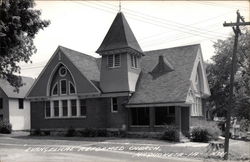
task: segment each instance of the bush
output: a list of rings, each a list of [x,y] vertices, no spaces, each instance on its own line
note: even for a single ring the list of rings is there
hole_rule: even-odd
[[[219,128],[218,123],[213,121],[199,120],[200,121],[196,123],[191,131],[191,139],[196,142],[194,139],[196,139],[194,136],[197,135],[197,136],[201,135],[206,134],[205,132],[207,132],[207,133],[207,137],[199,138],[201,137],[197,138],[198,139],[203,139],[206,141],[196,141],[199,142],[207,142],[206,139],[207,138],[208,138],[208,141],[213,140],[218,140],[219,137],[222,133],[220,129]],[[198,131],[201,133],[196,133]],[[195,132],[195,135],[194,134]]]
[[[166,125],[164,129],[164,131],[161,137],[162,140],[165,140],[179,142],[180,140],[180,133],[178,127],[177,127],[174,125]]]
[[[70,127],[67,131],[66,135],[67,137],[71,137],[75,136],[76,132],[76,130],[72,127]]]
[[[31,131],[31,135],[37,136],[41,136],[42,134],[41,130],[38,128],[38,129],[33,130],[35,131]]]
[[[5,121],[0,121],[0,133],[9,134],[12,132],[12,126],[9,122]]]
[[[193,128],[191,132],[191,137],[192,141],[197,142],[208,142],[210,140],[209,135],[209,134],[206,128],[200,127],[195,127],[197,128]]]

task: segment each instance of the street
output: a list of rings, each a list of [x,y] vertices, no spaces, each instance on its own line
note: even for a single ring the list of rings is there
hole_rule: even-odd
[[[200,156],[208,145],[207,143],[172,143],[156,140],[146,139],[100,138],[67,137],[50,137],[48,136],[38,137],[23,135],[18,135],[15,134],[11,135],[0,135],[0,162],[45,162],[43,161],[56,162],[58,161],[63,162],[86,162],[93,161],[97,162],[130,161],[141,161],[146,162],[157,161],[161,162],[162,161],[176,162],[185,161],[195,162],[204,161]],[[209,162],[214,160],[205,160]]]

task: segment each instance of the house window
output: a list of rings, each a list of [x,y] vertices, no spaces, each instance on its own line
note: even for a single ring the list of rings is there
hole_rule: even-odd
[[[67,100],[62,100],[62,114],[63,116],[67,116],[68,114],[68,104]]]
[[[131,67],[137,68],[138,66],[138,60],[137,56],[130,54],[131,60]]]
[[[0,109],[3,109],[3,98],[0,98]]]
[[[118,107],[117,98],[111,98],[111,112],[118,112]]]
[[[149,125],[149,108],[131,108],[132,121],[132,125]]]
[[[121,58],[120,54],[113,54],[115,55],[110,55],[106,56],[108,57],[108,67],[110,68],[119,67],[121,63]]]
[[[0,114],[0,121],[3,121],[3,114]]]
[[[76,116],[77,114],[77,109],[76,100],[71,100],[71,114],[72,116]]]
[[[58,85],[59,84],[55,83],[52,89],[52,95],[58,95]]]
[[[53,101],[54,103],[54,116],[57,117],[59,116],[59,101]]]
[[[82,116],[86,116],[86,100],[82,99],[80,101],[80,115]]]
[[[173,124],[175,121],[175,107],[173,106],[169,107],[156,107],[155,110],[155,124],[158,125]]]
[[[60,80],[60,90],[61,94],[66,94],[67,93],[67,89],[66,80]]]
[[[75,88],[72,82],[69,82],[69,86],[70,94],[75,94]]]
[[[45,117],[50,117],[51,116],[50,107],[50,101],[46,101],[45,104]]]
[[[19,100],[18,98],[19,104],[19,109],[23,109],[24,107],[24,102],[23,104],[24,100],[20,98]]]

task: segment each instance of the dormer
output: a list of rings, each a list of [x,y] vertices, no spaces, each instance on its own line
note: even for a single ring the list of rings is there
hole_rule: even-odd
[[[114,92],[134,92],[136,83],[141,70],[140,66],[141,58],[144,55],[125,17],[121,11],[116,16],[109,30],[100,46],[96,52],[102,56],[101,67],[100,82],[100,86],[101,90],[105,93]]]

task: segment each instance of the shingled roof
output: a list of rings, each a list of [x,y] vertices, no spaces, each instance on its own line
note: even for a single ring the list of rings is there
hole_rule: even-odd
[[[155,103],[162,103],[185,102],[186,98],[190,85],[190,78],[196,56],[200,45],[191,45],[187,46],[165,49],[144,52],[145,56],[143,57],[141,62],[142,70],[140,77],[137,83],[136,91],[135,92],[130,99],[128,105],[133,105]],[[164,74],[156,78],[154,78],[151,74],[152,71],[158,63],[159,57],[162,55],[174,68],[174,70]]]
[[[25,98],[26,95],[34,82],[34,79],[29,77],[23,77],[22,75],[22,78],[23,86],[19,87],[19,91],[17,92],[14,87],[11,86],[8,81],[4,80],[5,79],[0,79],[0,87],[9,98]]]
[[[59,46],[59,48],[71,61],[79,70],[85,77],[94,83],[95,82],[99,82],[100,80],[100,71],[98,66],[99,60],[99,59],[92,56],[81,53],[82,52],[75,51],[71,49],[65,47]]]
[[[142,53],[142,51],[131,29],[126,19],[122,12],[119,12],[116,16],[109,30],[100,46],[96,52],[99,53],[103,53],[101,52],[119,49],[130,48],[135,50],[140,53]]]

